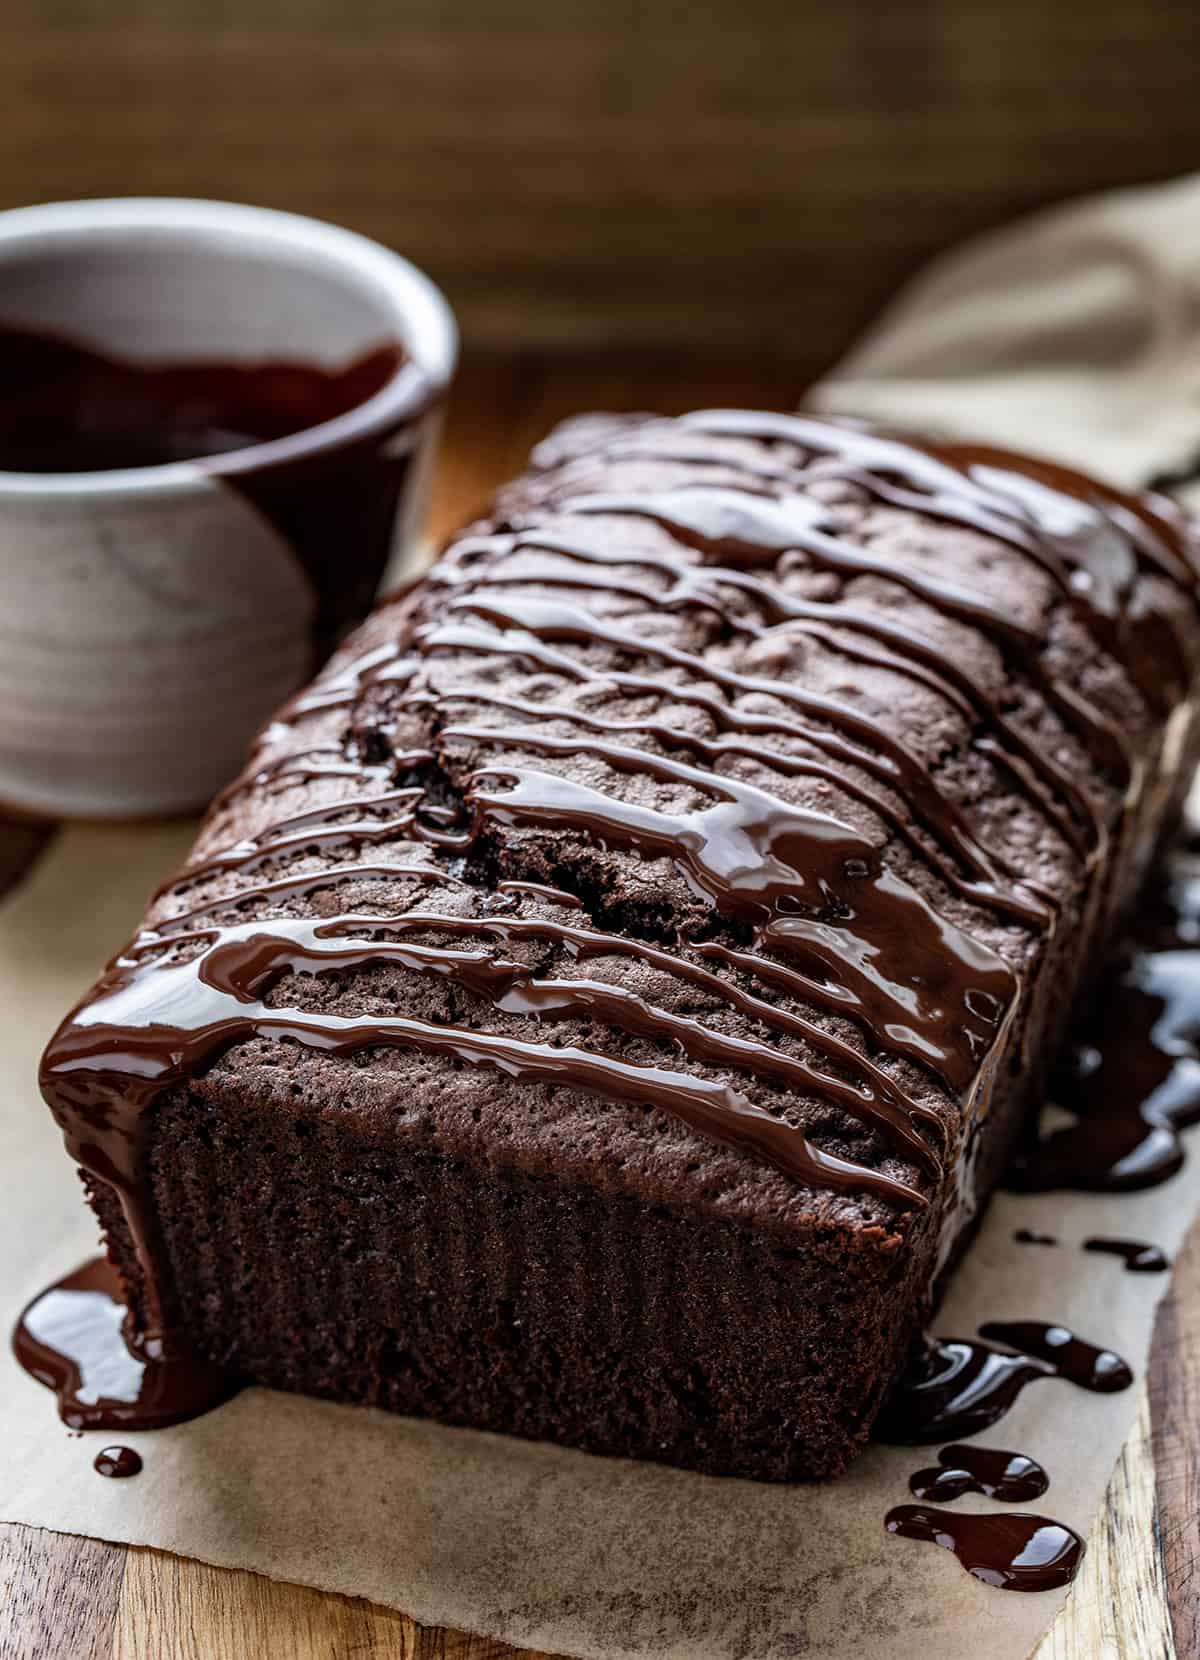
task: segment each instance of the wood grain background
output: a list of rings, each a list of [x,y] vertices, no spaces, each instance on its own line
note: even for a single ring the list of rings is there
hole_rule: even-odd
[[[472,341],[496,344],[748,344],[820,364],[834,355],[902,277],[932,251],[1030,206],[1097,186],[1153,179],[1200,167],[1200,7],[1192,0],[459,0],[0,0],[0,207],[63,196],[146,192],[231,196],[334,218],[399,246],[446,287]]]

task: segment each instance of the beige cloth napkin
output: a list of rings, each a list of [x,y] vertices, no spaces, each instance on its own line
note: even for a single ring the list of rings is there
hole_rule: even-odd
[[[1010,448],[1039,452],[1128,488],[1143,486],[1161,473],[1185,473],[1200,460],[1200,176],[1153,187],[1102,194],[1030,217],[941,257],[914,280],[811,396],[811,405],[824,412],[863,416],[913,429],[953,432]]]
[[[921,1452],[872,1447],[841,1484],[787,1488],[717,1480],[252,1390],[205,1418],[155,1435],[124,1436],[146,1459],[143,1476],[118,1484],[92,1474],[96,1437],[70,1438],[55,1419],[50,1395],[0,1357],[0,1519],[144,1544],[392,1604],[420,1618],[596,1660],[795,1660],[887,1660],[919,1650],[922,1660],[1020,1660],[1056,1613],[1061,1597],[1005,1595],[968,1578],[946,1551],[886,1536],[882,1520],[924,1458]],[[1200,265],[1200,183],[1107,197],[1040,218],[949,257],[915,285],[813,398],[819,407],[957,431],[1058,456],[1128,483],[1186,464],[1198,439],[1193,263]],[[7,1180],[0,1210],[0,1306],[11,1315],[26,1297],[94,1249],[95,1231],[32,1080],[38,1051],[59,1016],[138,918],[145,894],[182,854],[188,833],[179,827],[67,830],[28,882],[0,906],[0,1159]],[[1060,1320],[1119,1350],[1143,1372],[1161,1283],[1072,1249],[1090,1232],[1145,1237],[1174,1252],[1200,1197],[1200,1156],[1152,1193],[1121,1198],[1002,1195],[955,1281],[937,1329],[969,1336],[984,1318]],[[1031,1388],[991,1441],[1028,1450],[1051,1468],[1052,1488],[1036,1508],[1086,1531],[1133,1418],[1137,1392],[1098,1397],[1052,1383]],[[1016,1226],[1050,1230],[1065,1243],[1059,1251],[1033,1251],[1012,1241]]]

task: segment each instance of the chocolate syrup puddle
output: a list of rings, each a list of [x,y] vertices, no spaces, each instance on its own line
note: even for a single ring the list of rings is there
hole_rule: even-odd
[[[947,1511],[913,1503],[894,1507],[884,1520],[887,1531],[897,1536],[929,1542],[953,1552],[967,1572],[989,1585],[1006,1591],[1039,1592],[1061,1589],[1074,1579],[1086,1550],[1082,1538],[1066,1525],[1027,1513],[972,1514]]]
[[[1119,1355],[1086,1341],[1068,1328],[1043,1320],[990,1320],[979,1327],[979,1335],[1047,1363],[1058,1377],[1096,1394],[1114,1394],[1129,1387],[1135,1376]]]
[[[1081,1339],[1064,1327],[1036,1321],[991,1322],[980,1328],[981,1337],[1009,1346],[1004,1351],[979,1340],[928,1338],[924,1348],[893,1389],[874,1427],[877,1440],[897,1444],[920,1445],[978,1434],[1002,1418],[1029,1383],[1045,1379],[1062,1379],[1088,1392],[1113,1393],[1129,1387],[1134,1377],[1121,1357]]]
[[[143,1462],[140,1456],[135,1450],[123,1445],[114,1445],[103,1448],[96,1456],[93,1467],[100,1475],[115,1479],[128,1479],[140,1473],[143,1467]]]
[[[1181,847],[1171,853],[1138,911],[1133,930],[1117,949],[1096,986],[1080,1001],[1067,1048],[1050,1087],[1050,1099],[1076,1120],[1019,1152],[1007,1180],[1017,1190],[1135,1191],[1157,1185],[1179,1171],[1185,1156],[1180,1131],[1200,1120],[1200,950],[1196,943],[1196,916],[1200,903],[1200,875],[1195,854]]]
[[[1157,1273],[1167,1271],[1170,1267],[1170,1261],[1158,1246],[1139,1241],[1099,1237],[1086,1239],[1083,1247],[1085,1251],[1116,1256],[1123,1261],[1127,1272],[1138,1273]]]
[[[1109,1393],[1122,1391],[1133,1383],[1133,1374],[1124,1360],[1112,1351],[1087,1342],[1062,1325],[1034,1320],[1020,1320],[1009,1322],[987,1322],[980,1327],[980,1335],[1049,1364],[1057,1375],[1090,1392]]]
[[[1005,1503],[1024,1503],[1040,1497],[1049,1487],[1049,1478],[1043,1466],[1028,1455],[1003,1449],[972,1445],[956,1444],[943,1448],[938,1455],[938,1466],[920,1470],[909,1477],[910,1490],[918,1499],[946,1503],[969,1493],[979,1493]]]
[[[1184,1158],[1178,1131],[1200,1115],[1200,953],[1196,949],[1200,891],[1193,850],[1176,847],[1139,915],[1135,934],[1123,943],[1096,990],[1080,1003],[1072,1065],[1060,1078],[1054,1097],[1077,1114],[1077,1124],[1054,1133],[1020,1160],[1015,1184],[1026,1188],[1079,1187],[1087,1190],[1147,1187],[1175,1172]],[[1082,1340],[1061,1326],[1019,1321],[986,1323],[979,1333],[1018,1352],[1009,1356],[978,1342],[933,1341],[914,1370],[899,1384],[876,1428],[881,1439],[920,1442],[979,1431],[1002,1417],[1028,1383],[1047,1376],[1063,1377],[1088,1390],[1111,1393],[1129,1387],[1133,1376],[1121,1357]],[[1047,1588],[1068,1582],[1084,1548],[1072,1531],[1033,1517],[1028,1523],[1052,1529],[1024,1544],[1025,1535],[991,1525],[1012,1518],[962,1517],[904,1505],[887,1516],[888,1530],[953,1549],[969,1570],[993,1584],[1010,1587],[1010,1541],[1047,1557],[1050,1579]],[[1008,1455],[971,1447],[950,1447],[939,1454],[939,1467],[916,1472],[909,1484],[917,1498],[945,1501],[972,1490],[1006,1496],[979,1479],[980,1457],[993,1478]],[[1118,1256],[1130,1272],[1163,1273],[1170,1265],[1160,1248],[1135,1240],[1091,1238],[1083,1249]],[[1024,1228],[1014,1234],[1019,1242],[1053,1246],[1055,1237]],[[1038,1495],[1036,1491],[1012,1493],[1017,1503]]]
[[[238,1383],[175,1340],[168,1351],[153,1338],[133,1347],[128,1339],[128,1318],[119,1277],[107,1259],[97,1257],[34,1298],[21,1315],[13,1335],[13,1353],[23,1368],[57,1395],[60,1418],[72,1429],[149,1430],[195,1418],[237,1393]]]
[[[1055,1376],[1052,1368],[1028,1356],[1005,1353],[975,1340],[927,1339],[923,1352],[894,1386],[875,1424],[875,1438],[888,1443],[919,1445],[980,1433],[1003,1417],[1029,1382]]]

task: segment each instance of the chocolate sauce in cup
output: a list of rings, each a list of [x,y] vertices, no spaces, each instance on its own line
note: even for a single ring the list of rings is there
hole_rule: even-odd
[[[0,625],[0,802],[60,816],[126,816],[197,808],[236,770],[252,732],[369,608],[390,560],[411,544],[422,517],[441,408],[457,354],[454,321],[438,290],[404,259],[350,232],[288,214],[215,202],[132,200],[66,203],[0,214],[0,554],[8,598]]]

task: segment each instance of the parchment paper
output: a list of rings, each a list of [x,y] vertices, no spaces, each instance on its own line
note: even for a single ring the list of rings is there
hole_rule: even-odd
[[[1018,1660],[1052,1620],[1062,1596],[1001,1594],[969,1578],[947,1551],[885,1535],[882,1521],[930,1450],[872,1448],[840,1483],[786,1488],[707,1478],[254,1390],[199,1421],[152,1435],[124,1435],[146,1461],[136,1480],[105,1482],[91,1471],[97,1435],[71,1436],[56,1419],[52,1397],[5,1356],[0,1362],[0,1518],[161,1548],[395,1605],[414,1616],[576,1656],[873,1660],[919,1652],[923,1660]],[[1011,233],[1000,249],[1009,272],[1020,271],[1030,304],[1007,303],[1002,332],[956,376],[939,340],[973,340],[969,318],[988,331],[967,287],[936,272],[899,307],[896,339],[885,333],[855,361],[854,398],[835,380],[817,395],[825,404],[908,418],[912,385],[938,381],[918,415],[1091,465],[1088,425],[1116,419],[1109,404],[1063,392],[1087,358],[1090,389],[1154,371],[1135,351],[1120,359],[1102,331],[1087,342],[1036,279],[1078,274],[1092,247],[1127,274],[1121,303],[1088,315],[1123,341],[1158,337],[1128,333],[1129,312],[1183,320],[1184,247],[1200,255],[1200,185],[1186,184],[1171,199],[1184,215],[1162,213],[1165,191],[1110,199],[1100,238],[1086,208],[1066,214],[1045,255],[1046,223]],[[0,1310],[8,1321],[26,1298],[95,1249],[96,1233],[33,1079],[38,1053],[58,1018],[139,918],[148,891],[182,858],[193,832],[181,826],[130,829],[69,828],[0,911],[0,1164]],[[1074,1247],[1092,1233],[1144,1238],[1174,1253],[1200,1198],[1200,1155],[1172,1181],[1141,1196],[998,1197],[936,1323],[940,1334],[972,1336],[984,1319],[1040,1318],[1060,1322],[1122,1353],[1141,1375],[1164,1277],[1129,1275],[1117,1260],[1084,1255]],[[1052,1487],[1033,1507],[1086,1533],[1136,1409],[1136,1390],[1100,1397],[1052,1380],[1033,1385],[986,1441],[1030,1452],[1050,1468]],[[1109,470],[1132,481],[1181,459],[1194,417],[1181,373],[1163,384],[1175,400],[1169,452],[1146,442],[1133,396],[1122,406],[1131,462],[1107,433]],[[1029,374],[1022,432],[1009,431],[1010,389],[994,430],[981,427],[992,358],[1005,342],[1014,362],[1042,357],[1063,374]],[[999,291],[987,248],[958,258],[990,294]],[[1064,1242],[1056,1251],[1014,1244],[1015,1227],[1045,1229]],[[1180,359],[1195,352],[1191,334],[1178,342]],[[1001,1510],[984,1498],[959,1505]]]

